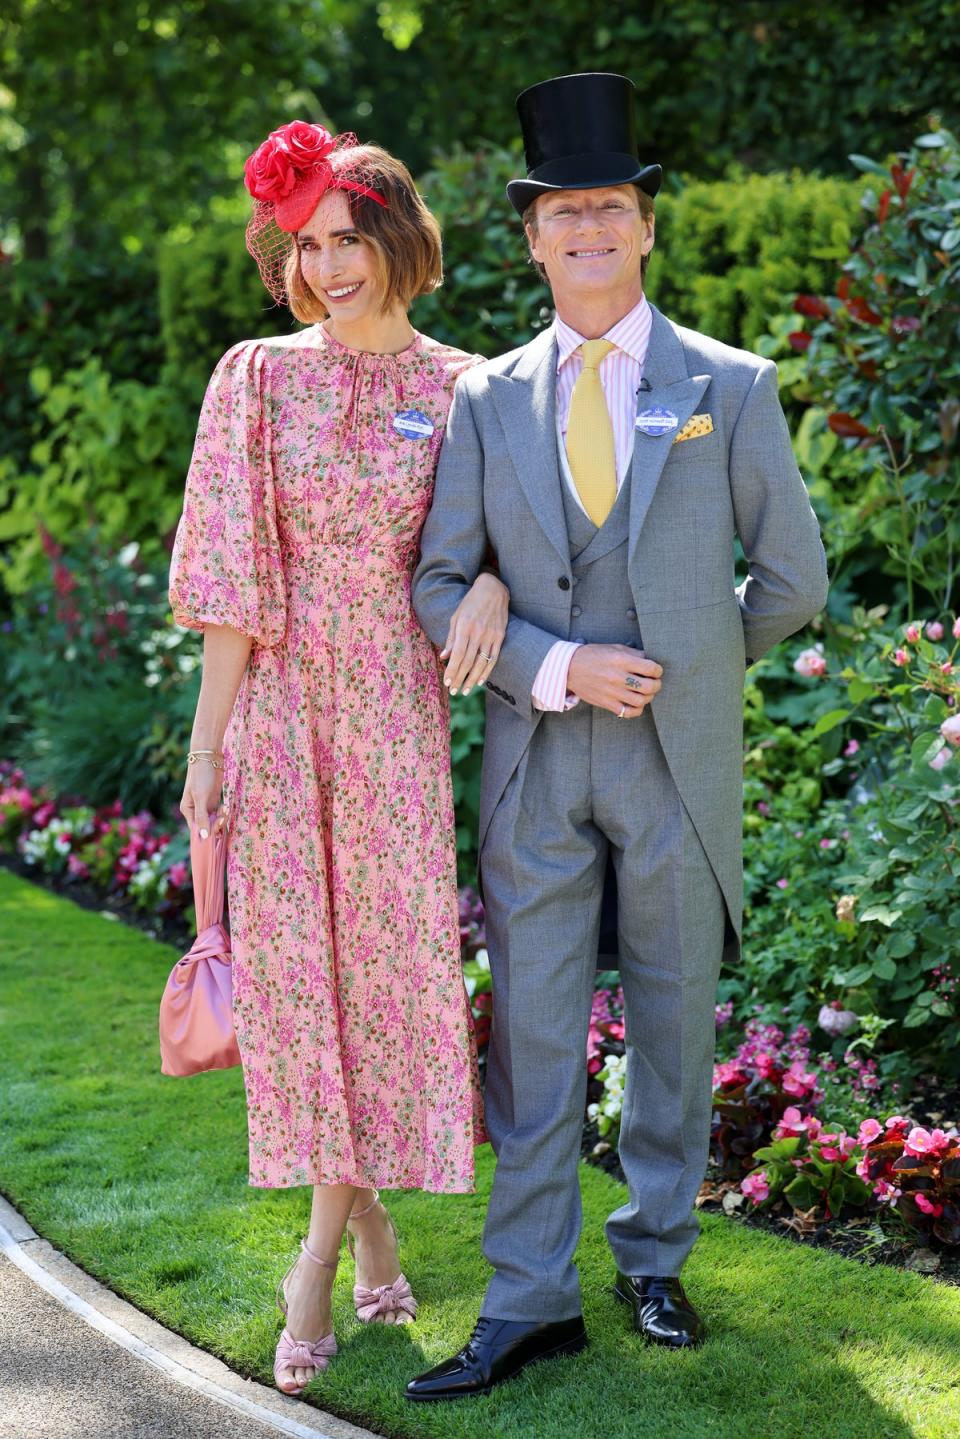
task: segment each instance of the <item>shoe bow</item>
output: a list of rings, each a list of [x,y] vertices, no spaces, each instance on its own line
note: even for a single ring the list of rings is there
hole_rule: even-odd
[[[368,1322],[380,1315],[385,1315],[391,1312],[404,1312],[415,1318],[417,1311],[417,1302],[404,1275],[400,1274],[396,1280],[391,1284],[370,1289],[358,1284],[354,1286],[354,1300],[358,1316],[363,1322]]]

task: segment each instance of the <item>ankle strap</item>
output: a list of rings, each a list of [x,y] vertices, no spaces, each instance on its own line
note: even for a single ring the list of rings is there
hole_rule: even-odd
[[[379,1192],[374,1189],[374,1197],[372,1201],[362,1209],[358,1211],[351,1212],[348,1217],[350,1220],[362,1217],[371,1211],[379,1201]]]
[[[337,1267],[337,1261],[328,1261],[322,1258],[314,1252],[305,1239],[301,1239],[301,1249],[313,1262],[320,1266],[330,1270],[335,1271]]]

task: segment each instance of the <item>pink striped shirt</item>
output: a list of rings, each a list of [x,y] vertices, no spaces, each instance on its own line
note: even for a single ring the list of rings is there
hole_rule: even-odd
[[[599,372],[612,423],[616,459],[618,492],[629,470],[633,451],[637,392],[642,378],[653,315],[643,296],[638,304],[606,332],[605,337],[617,346],[601,362]],[[558,450],[563,478],[578,505],[583,508],[566,461],[565,441],[572,391],[582,368],[582,359],[578,349],[585,339],[558,317],[553,321],[558,350],[556,403]],[[533,707],[541,710],[562,711],[573,707],[580,700],[566,691],[570,661],[579,641],[557,641],[545,657],[532,686]]]

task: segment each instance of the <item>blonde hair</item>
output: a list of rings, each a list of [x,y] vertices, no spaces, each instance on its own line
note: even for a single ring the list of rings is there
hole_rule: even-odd
[[[336,153],[330,158],[335,170],[354,173],[387,201],[385,206],[347,189],[341,192],[348,198],[356,231],[374,251],[382,294],[381,310],[383,314],[399,303],[406,311],[414,299],[438,289],[443,279],[440,227],[420,195],[405,164],[377,145],[360,145]],[[303,278],[299,247],[295,242],[285,266],[284,279],[289,306],[298,320],[310,324],[326,319],[329,311]]]
[[[653,199],[638,185],[632,185],[637,195],[640,215],[647,220],[652,220],[656,217]],[[542,197],[538,195],[527,207],[521,219],[525,229],[529,227],[536,235],[538,231],[536,212],[537,201]],[[529,257],[532,264],[544,282],[549,283],[546,271],[542,264],[534,258],[531,252]],[[650,251],[641,258],[641,280],[645,279],[650,256]]]

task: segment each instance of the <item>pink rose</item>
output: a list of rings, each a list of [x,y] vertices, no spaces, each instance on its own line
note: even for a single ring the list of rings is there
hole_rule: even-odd
[[[909,663],[909,655],[902,649],[897,649],[892,656],[892,663],[899,667],[903,667]]]
[[[960,746],[960,715],[954,715],[945,720],[940,727],[941,734],[948,743],[954,746]]]
[[[945,675],[950,675],[953,673],[954,667],[951,662],[948,661],[941,664],[940,669],[941,673]]]
[[[764,1202],[769,1196],[769,1187],[767,1177],[764,1171],[760,1170],[747,1175],[741,1183],[741,1192],[757,1204]]]
[[[957,618],[954,622],[952,630],[953,637],[960,639],[960,618]]]
[[[909,643],[916,643],[920,640],[921,634],[919,626],[915,624],[910,624],[905,627],[904,634],[905,640]]]
[[[843,752],[845,757],[851,757],[857,754],[860,747],[858,741],[855,739],[851,739],[846,746]]]
[[[925,631],[928,638],[932,641],[936,642],[942,639],[944,634],[944,627],[942,623],[938,621],[930,621],[925,627]]]
[[[245,162],[244,173],[246,187],[253,198],[266,202],[277,202],[290,194],[296,181],[296,174],[289,155],[271,135]]]
[[[945,746],[939,750],[929,762],[929,766],[937,771],[942,770],[952,757],[950,749]]]
[[[782,890],[787,890],[789,881],[785,878],[781,878],[776,881],[776,887]]]
[[[325,127],[298,120],[296,120],[272,132],[270,138],[279,142],[288,153],[296,171],[311,169],[317,162],[326,158],[335,146],[334,138]]]
[[[794,662],[794,668],[797,673],[806,677],[820,677],[826,672],[827,663],[820,649],[815,647],[803,651]]]

